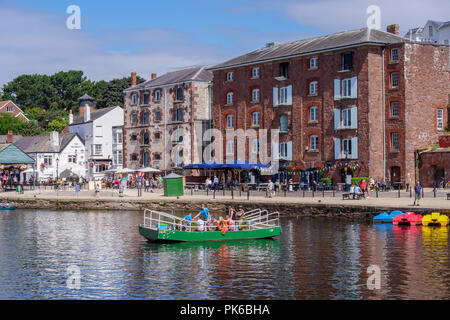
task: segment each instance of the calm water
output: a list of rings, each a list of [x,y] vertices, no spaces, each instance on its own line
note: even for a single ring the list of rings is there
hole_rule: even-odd
[[[314,218],[282,219],[282,236],[277,240],[238,241],[225,243],[153,244],[147,242],[137,233],[137,226],[141,221],[141,214],[134,212],[80,212],[30,211],[17,210],[12,212],[0,211],[0,299],[378,299],[450,299],[450,273],[448,228],[412,227],[395,227],[391,225],[375,225]],[[378,265],[381,270],[381,290],[367,290],[368,265]],[[67,267],[77,264],[81,273],[81,289],[67,289]]]

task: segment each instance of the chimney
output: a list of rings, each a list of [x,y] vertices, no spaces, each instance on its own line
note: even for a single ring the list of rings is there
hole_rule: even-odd
[[[397,35],[399,35],[399,25],[397,24],[390,24],[392,25],[388,25],[386,29],[387,32],[390,33]]]
[[[157,74],[156,73],[152,73],[151,76],[152,81],[153,79],[157,78]]]
[[[50,145],[53,147],[59,147],[59,133],[57,131],[53,131],[51,132],[50,133]]]
[[[90,121],[90,115],[91,109],[87,103],[83,109],[84,109],[83,115],[84,119],[84,122],[86,122]]]
[[[136,72],[132,72],[131,75],[131,84],[132,88],[134,85],[135,87],[137,83],[136,76]]]
[[[13,132],[12,130],[8,130],[6,142],[9,143],[13,143]]]
[[[73,122],[73,114],[71,109],[69,112],[69,124],[70,126]]]

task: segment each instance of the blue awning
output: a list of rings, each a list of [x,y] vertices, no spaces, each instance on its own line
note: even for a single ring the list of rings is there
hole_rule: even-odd
[[[266,164],[256,163],[250,163],[249,161],[237,160],[236,160],[232,162],[223,163],[209,162],[205,162],[197,164],[193,164],[189,165],[183,167],[183,169],[228,169],[247,170],[256,169],[267,168],[270,166]]]

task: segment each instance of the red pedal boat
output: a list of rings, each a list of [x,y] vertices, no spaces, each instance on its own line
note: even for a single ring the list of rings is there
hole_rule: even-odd
[[[423,216],[419,214],[415,214],[414,212],[406,212],[405,214],[399,215],[395,217],[394,216],[393,223],[395,225],[418,225],[422,224],[422,220]]]

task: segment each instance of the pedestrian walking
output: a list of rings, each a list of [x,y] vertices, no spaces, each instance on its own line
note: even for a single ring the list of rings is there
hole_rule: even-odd
[[[80,188],[80,184],[76,184],[75,186],[75,190],[76,196],[77,198],[79,196]]]
[[[415,198],[413,206],[415,206],[417,201],[417,206],[419,206],[419,202],[421,197],[422,187],[419,181],[417,181],[415,186],[414,187]]]
[[[95,196],[98,197],[99,197],[100,187],[99,183],[96,183],[95,192]]]

